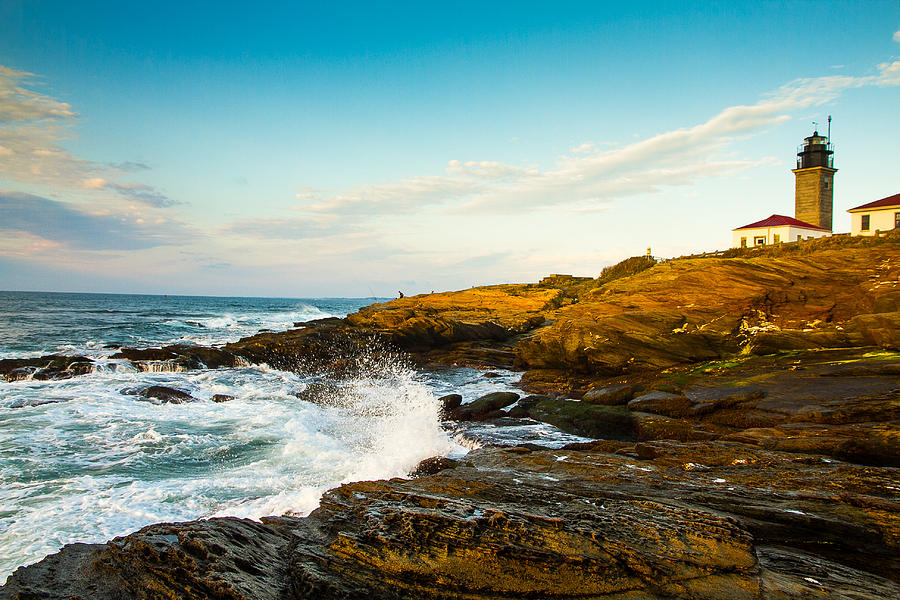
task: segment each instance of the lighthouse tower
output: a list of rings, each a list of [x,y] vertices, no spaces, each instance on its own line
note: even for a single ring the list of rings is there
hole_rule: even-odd
[[[819,135],[817,130],[809,137],[805,138],[797,153],[797,168],[791,171],[795,174],[795,219],[832,231],[833,189],[834,175],[838,169],[833,168],[833,150],[829,137]]]

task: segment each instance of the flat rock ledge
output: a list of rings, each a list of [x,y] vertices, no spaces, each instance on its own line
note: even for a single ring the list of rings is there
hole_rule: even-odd
[[[529,598],[703,599],[812,598],[900,598],[900,510],[897,469],[867,467],[829,459],[755,449],[736,443],[632,443],[600,441],[552,450],[529,447],[489,448],[474,451],[459,463],[427,477],[347,484],[324,494],[320,507],[307,518],[271,517],[258,522],[232,518],[154,525],[104,544],[74,544],[32,566],[18,569],[0,591],[0,599],[198,599]]]

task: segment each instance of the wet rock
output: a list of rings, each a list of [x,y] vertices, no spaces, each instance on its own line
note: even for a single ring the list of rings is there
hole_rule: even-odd
[[[72,545],[32,566],[18,569],[0,591],[0,598],[198,598],[438,599],[563,598],[731,599],[790,598],[892,598],[900,596],[900,511],[894,471],[765,450],[733,443],[597,442],[552,450],[541,448],[486,448],[472,452],[454,468],[414,479],[351,483],[325,493],[318,509],[305,518],[266,518],[260,523],[233,518],[155,525],[105,544]]]
[[[293,393],[294,396],[301,400],[315,404],[322,405],[333,405],[348,392],[346,388],[332,383],[312,382],[307,384],[304,389]]]
[[[211,398],[212,402],[219,403],[226,402],[234,400],[235,398],[234,396],[225,394],[214,394]]]
[[[447,413],[457,408],[461,405],[463,397],[459,394],[448,394],[437,399],[441,406],[443,413]]]
[[[179,344],[156,348],[139,349],[131,348],[123,348],[111,357],[115,359],[126,359],[138,365],[155,362],[164,363],[171,363],[185,369],[232,367],[237,366],[239,361],[233,353],[219,348],[190,345]],[[157,370],[150,366],[142,370]]]
[[[10,370],[4,374],[5,379],[10,382],[31,379],[38,370],[38,367],[34,366],[26,366],[22,367],[18,367]]]
[[[486,378],[497,378],[502,376],[498,373],[488,371],[490,372],[484,372],[482,376]]]
[[[287,597],[290,587],[289,572],[291,535],[287,527],[277,522],[272,526],[244,519],[224,518],[186,523],[152,525],[128,536],[118,538],[106,544],[73,544],[65,546],[62,551],[27,569],[18,569],[11,584],[0,589],[0,599],[23,600],[27,598],[113,600],[125,598],[163,598],[275,600]]]
[[[351,327],[343,320],[329,319],[300,328],[283,332],[258,334],[224,346],[224,350],[253,364],[265,364],[278,369],[306,374],[318,374],[329,377],[353,376],[360,372],[360,358],[380,354],[389,355],[391,351],[388,341],[376,332],[359,330]]]
[[[93,368],[93,362],[88,358],[81,356],[48,355],[43,357],[28,359],[0,359],[0,374],[6,381],[16,381],[24,379],[53,380],[65,379],[91,372]]]
[[[179,404],[187,402],[191,402],[195,400],[190,394],[181,390],[165,386],[155,385],[140,390],[135,393],[140,396],[149,400],[159,403]]]
[[[611,405],[623,405],[633,398],[635,387],[633,384],[621,384],[613,385],[591,390],[585,393],[582,397],[582,401],[594,404]]]
[[[496,416],[499,410],[515,403],[519,398],[519,394],[512,392],[494,392],[485,395],[468,404],[459,407],[451,412],[450,415],[453,420],[462,421],[482,420]]]
[[[459,461],[445,457],[438,456],[422,460],[410,474],[411,476],[416,477],[431,475],[446,469],[451,469],[455,468],[459,465]]]
[[[540,402],[547,400],[554,400],[552,396],[537,394],[533,394],[519,399],[513,408],[508,411],[508,416],[516,418],[521,418],[530,417],[530,409]]]
[[[536,420],[551,424],[568,433],[588,437],[627,441],[636,439],[633,416],[623,407],[603,406],[573,400],[555,399],[545,399],[538,402],[528,409],[528,416]]]

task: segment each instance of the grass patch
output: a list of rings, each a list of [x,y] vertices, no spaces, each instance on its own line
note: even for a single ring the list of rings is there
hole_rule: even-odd
[[[616,264],[603,269],[597,283],[602,285],[619,279],[637,274],[646,270],[654,266],[657,262],[654,258],[646,256],[634,256],[626,259]]]

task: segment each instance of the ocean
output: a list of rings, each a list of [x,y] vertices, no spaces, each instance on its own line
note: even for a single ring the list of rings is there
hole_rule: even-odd
[[[537,422],[455,424],[442,421],[437,397],[449,393],[461,393],[466,403],[488,392],[514,389],[519,374],[499,370],[492,379],[467,367],[420,371],[399,360],[372,357],[369,371],[349,381],[336,382],[340,401],[313,404],[295,396],[320,376],[282,371],[262,365],[177,372],[143,372],[111,357],[120,346],[145,348],[174,343],[218,345],[266,330],[283,331],[305,320],[344,316],[377,299],[320,298],[316,299],[202,297],[21,292],[0,292],[0,359],[62,354],[92,357],[97,366],[92,373],[61,381],[0,381],[0,582],[18,566],[30,564],[72,542],[102,542],[152,523],[222,516],[254,518],[279,514],[306,515],[317,506],[322,492],[344,482],[405,476],[423,459],[438,455],[457,457],[486,443],[512,444],[527,441],[553,446],[583,440]],[[154,404],[134,393],[155,384],[187,391],[196,401],[179,404]],[[235,399],[219,404],[211,400],[218,393]]]

